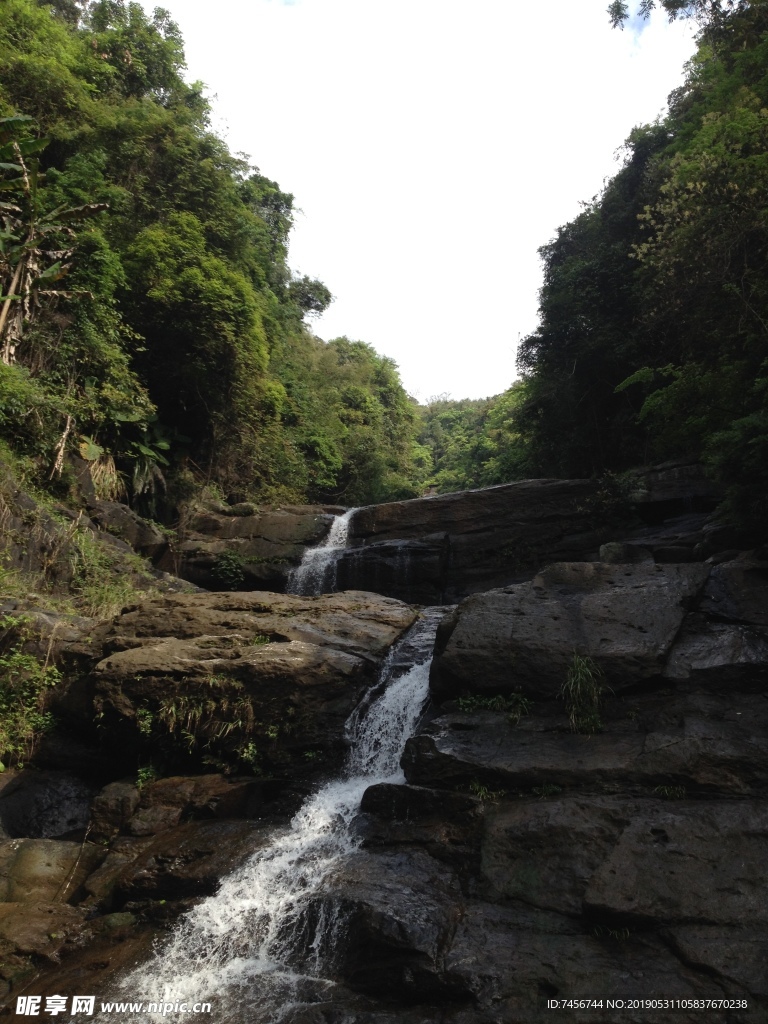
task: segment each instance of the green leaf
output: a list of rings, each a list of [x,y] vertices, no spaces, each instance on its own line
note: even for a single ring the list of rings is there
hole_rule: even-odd
[[[95,215],[109,208],[109,204],[105,203],[94,203],[68,209],[62,206],[41,218],[41,223],[51,223],[62,224],[77,223]]]
[[[83,437],[79,446],[79,453],[82,458],[87,461],[97,461],[104,453],[105,449],[89,438]]]

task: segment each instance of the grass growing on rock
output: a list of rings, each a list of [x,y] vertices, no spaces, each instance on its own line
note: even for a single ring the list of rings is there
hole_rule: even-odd
[[[602,731],[602,721],[600,711],[604,696],[608,689],[602,669],[589,657],[574,652],[567,674],[566,679],[561,688],[559,696],[563,699],[572,730],[577,733],[589,735]]]
[[[517,692],[506,696],[502,695],[491,696],[471,695],[458,698],[456,702],[459,710],[464,713],[471,713],[484,710],[506,713],[511,724],[517,724],[522,716],[529,713],[533,702]]]

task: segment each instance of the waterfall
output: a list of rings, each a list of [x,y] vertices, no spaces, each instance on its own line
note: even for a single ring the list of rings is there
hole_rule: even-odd
[[[357,509],[352,508],[342,515],[335,517],[328,534],[320,544],[305,549],[300,565],[289,573],[286,589],[286,593],[304,596],[317,596],[321,594],[334,592],[337,582],[337,564],[339,553],[346,548],[351,521]]]
[[[217,894],[204,900],[182,919],[167,944],[121,982],[122,998],[166,1003],[210,1001],[213,1007],[211,1019],[214,1023],[288,1024],[299,1007],[326,999],[334,984],[323,977],[323,968],[334,945],[334,929],[340,925],[329,905],[319,911],[312,903],[341,860],[360,846],[353,824],[365,789],[376,782],[404,782],[399,762],[407,738],[414,732],[428,695],[429,666],[437,625],[445,609],[426,609],[424,615],[392,651],[367,699],[349,718],[346,731],[352,747],[340,777],[324,785],[306,801],[289,826],[223,882]],[[414,663],[398,670],[398,648],[404,647]],[[164,1018],[145,1013],[135,1018],[137,1022]]]

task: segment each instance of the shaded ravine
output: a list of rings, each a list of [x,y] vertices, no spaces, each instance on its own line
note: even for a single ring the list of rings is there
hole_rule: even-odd
[[[406,741],[415,730],[428,695],[429,667],[435,632],[444,609],[429,609],[391,653],[371,694],[350,717],[347,727],[351,747],[343,773],[308,799],[288,828],[223,882],[218,893],[199,904],[180,923],[170,940],[146,963],[121,980],[118,998],[169,1003],[212,1003],[211,1021],[223,1022],[248,1020],[254,1024],[288,1022],[299,1007],[329,998],[334,983],[323,976],[334,947],[339,923],[329,903],[318,905],[317,899],[342,859],[361,845],[353,825],[364,791],[374,783],[404,781],[399,762]],[[415,662],[406,670],[398,669],[398,649],[403,644]],[[135,1020],[153,1019],[153,1015],[144,1013]],[[158,1013],[157,1019],[170,1019]]]

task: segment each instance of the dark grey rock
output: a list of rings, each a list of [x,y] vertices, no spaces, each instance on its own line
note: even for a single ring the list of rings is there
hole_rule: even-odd
[[[467,692],[506,693],[521,690],[533,695],[550,696],[557,694],[566,678],[575,651],[593,659],[602,669],[610,686],[617,692],[660,675],[687,611],[703,587],[708,571],[703,566],[609,565],[599,563],[557,563],[544,568],[532,581],[470,597],[460,605],[452,634],[432,664],[431,691],[441,699]]]
[[[43,838],[60,836],[86,828],[89,822],[91,800],[94,793],[94,787],[78,778],[62,772],[25,770],[0,774],[0,830],[11,838],[20,837]]]

